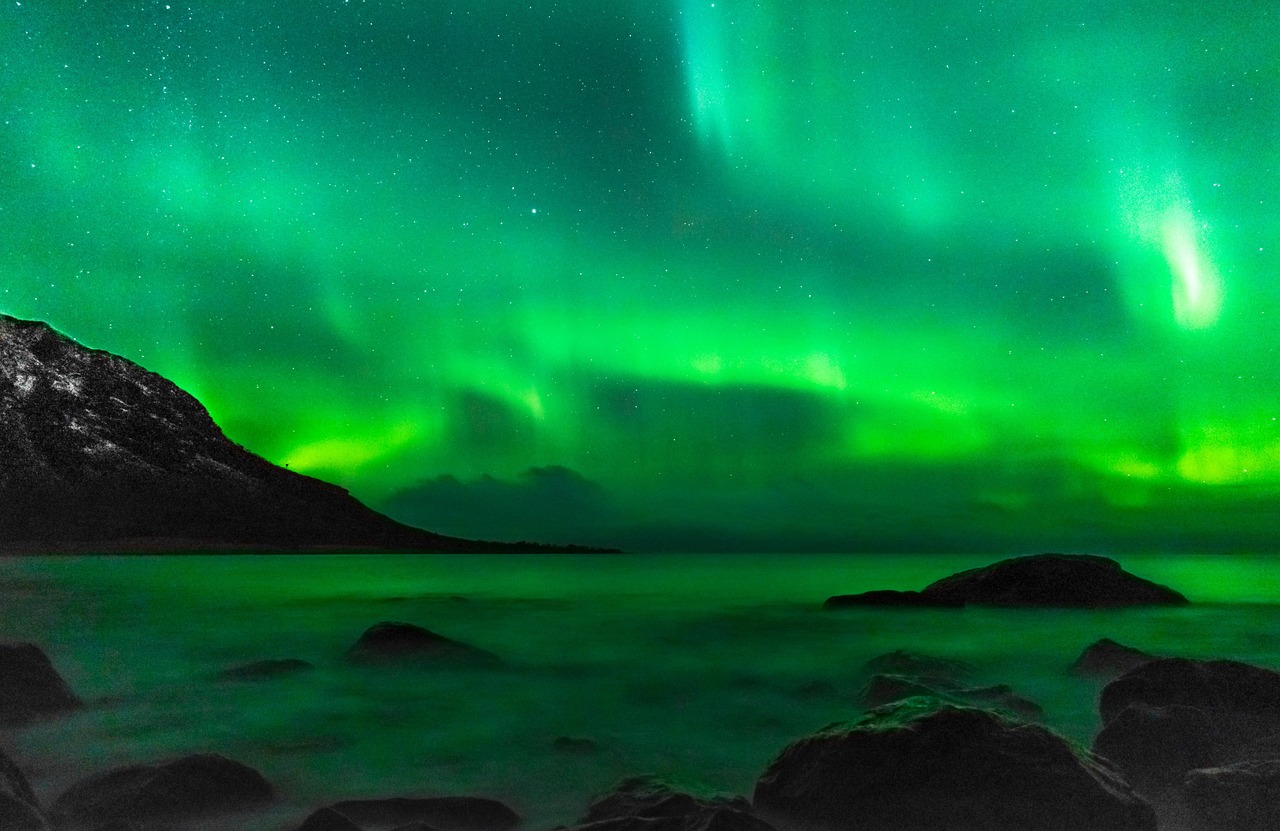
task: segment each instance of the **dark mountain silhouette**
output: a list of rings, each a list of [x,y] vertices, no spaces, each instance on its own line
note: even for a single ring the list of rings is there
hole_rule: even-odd
[[[585,550],[573,546],[549,547],[526,543],[487,543],[442,536],[400,524],[364,506],[340,487],[281,468],[227,439],[203,406],[173,383],[121,357],[85,347],[44,324],[0,315],[0,552],[171,551],[175,550],[340,548],[451,551]]]

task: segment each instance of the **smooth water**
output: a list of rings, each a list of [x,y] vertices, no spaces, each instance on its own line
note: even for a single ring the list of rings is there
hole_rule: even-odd
[[[1179,609],[1086,611],[868,609],[823,611],[827,596],[879,588],[915,589],[952,572],[1000,559],[993,556],[776,556],[742,555],[586,556],[226,555],[169,557],[35,558],[0,560],[0,638],[40,643],[89,708],[75,716],[0,735],[4,747],[28,769],[45,800],[79,776],[111,766],[200,751],[218,751],[261,770],[285,794],[281,806],[257,827],[290,829],[314,806],[356,796],[471,794],[493,797],[513,806],[534,830],[574,821],[592,797],[628,774],[658,773],[746,795],[767,763],[790,739],[854,715],[861,664],[879,654],[900,648],[963,659],[977,665],[976,683],[1006,683],[1046,708],[1048,724],[1085,744],[1096,730],[1097,682],[1068,677],[1064,670],[1086,645],[1105,636],[1155,653],[1232,658],[1280,668],[1280,560],[1264,557],[1120,557],[1131,571],[1182,590],[1196,605]],[[384,620],[409,621],[500,654],[511,666],[504,671],[357,669],[342,664],[342,653],[369,625]],[[319,667],[312,673],[248,683],[213,680],[215,672],[244,662],[284,657],[304,658]],[[591,739],[597,751],[569,753],[552,746],[558,736]]]

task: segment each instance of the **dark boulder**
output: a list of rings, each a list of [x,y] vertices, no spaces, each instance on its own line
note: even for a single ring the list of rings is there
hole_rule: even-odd
[[[395,827],[421,822],[443,831],[509,831],[520,824],[521,818],[513,811],[498,801],[474,797],[438,797],[434,798],[393,798],[343,801],[329,807],[361,826]]]
[[[1127,707],[1104,725],[1094,741],[1093,751],[1119,768],[1129,782],[1144,793],[1153,793],[1180,783],[1189,770],[1211,765],[1219,761],[1212,721],[1202,710],[1180,705],[1154,707],[1138,703]]]
[[[1105,724],[1131,704],[1144,704],[1156,707],[1179,705],[1197,708],[1212,715],[1217,726],[1232,731],[1251,730],[1250,740],[1280,731],[1280,673],[1236,661],[1200,661],[1177,658],[1168,658],[1151,661],[1113,680],[1102,690],[1099,706]]]
[[[1155,813],[1111,767],[1075,750],[1064,739],[1042,727],[1011,721],[989,711],[943,705],[924,699],[911,699],[873,711],[852,724],[834,725],[790,745],[769,766],[755,786],[754,804],[758,814],[782,828],[830,831],[997,831],[1155,831]]]
[[[1187,809],[1188,831],[1270,831],[1280,828],[1280,760],[1243,762],[1223,767],[1195,770],[1187,773],[1182,788],[1182,800]]]
[[[650,775],[624,780],[608,793],[596,799],[575,827],[597,831],[773,831],[772,826],[753,815],[750,804],[743,797],[703,792],[693,793],[687,788]]]
[[[1158,657],[1137,649],[1123,645],[1108,638],[1103,638],[1088,646],[1071,665],[1068,671],[1074,675],[1109,678],[1118,676],[1158,658]]]
[[[1187,605],[1187,599],[1177,591],[1125,572],[1116,561],[1104,557],[1089,555],[1043,554],[1004,560],[991,565],[961,572],[932,583],[920,592],[923,598],[932,604],[1010,607],[1072,607],[1103,608],[1160,605]]]
[[[448,638],[416,625],[399,622],[381,622],[367,629],[345,655],[349,661],[362,664],[393,663],[399,662],[472,667],[501,667],[504,663],[497,655],[482,649]]]
[[[963,605],[956,603],[942,602],[924,597],[919,591],[874,590],[866,592],[829,597],[824,603],[824,608],[831,609],[859,607],[942,607]]]
[[[296,831],[363,831],[360,827],[343,814],[330,808],[321,808],[306,817]]]
[[[274,799],[274,789],[256,770],[216,754],[199,754],[156,765],[135,765],[115,769],[89,777],[73,785],[53,803],[49,813],[59,827],[88,828],[111,822],[131,823],[145,829],[157,825],[188,824],[213,815],[251,811],[264,807]]]
[[[974,671],[973,666],[964,661],[902,650],[894,650],[871,659],[864,664],[861,671],[867,675],[883,674],[915,677],[927,683],[945,682],[952,684],[958,684],[972,675]]]
[[[314,670],[315,665],[302,659],[272,659],[257,661],[229,668],[218,673],[217,678],[222,680],[243,681],[254,681],[265,680],[307,672]]]
[[[22,725],[80,708],[82,704],[39,647],[30,643],[0,643],[0,725]]]

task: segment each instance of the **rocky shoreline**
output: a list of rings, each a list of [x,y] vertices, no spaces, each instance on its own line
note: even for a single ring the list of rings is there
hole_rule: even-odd
[[[1097,704],[1102,726],[1087,749],[1042,726],[1039,705],[1008,685],[974,685],[971,667],[956,659],[899,651],[882,654],[861,668],[866,682],[854,701],[863,715],[824,727],[781,748],[746,795],[716,794],[650,777],[628,778],[584,808],[573,828],[612,831],[1012,831],[1249,831],[1280,826],[1280,672],[1243,663],[1150,655],[1104,638],[1088,648],[1061,672],[1106,680]],[[259,772],[221,754],[199,753],[95,772],[41,802],[23,772],[23,760],[0,755],[0,831],[181,831],[250,823],[287,797]],[[511,831],[523,823],[511,807],[479,795],[415,795],[346,801],[336,798],[279,820],[280,831]],[[412,664],[467,667],[481,684],[489,673],[508,671],[501,657],[410,624],[387,621],[368,628],[341,659],[353,666]],[[0,645],[0,725],[13,727],[61,717],[83,705],[39,647],[31,644]],[[1078,594],[1059,555],[1018,563],[1022,573],[1037,573],[1028,595],[1051,606]],[[228,668],[220,678],[258,683],[315,669],[297,659],[270,659]],[[1079,561],[1081,575],[1108,567],[1094,559]],[[967,580],[1009,567],[998,565],[965,573]],[[1043,586],[1055,582],[1067,588],[1045,595]],[[1015,595],[1001,588],[1004,605]]]

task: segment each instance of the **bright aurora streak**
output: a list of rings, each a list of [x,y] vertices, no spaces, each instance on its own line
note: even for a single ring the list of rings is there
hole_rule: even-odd
[[[196,393],[231,437],[274,461],[342,484],[374,506],[431,529],[470,536],[568,540],[643,549],[1272,549],[1280,480],[1280,327],[1280,15],[1271,2],[854,2],[850,0],[387,1],[21,2],[0,11],[0,312],[45,320],[86,343],[128,356]]]

